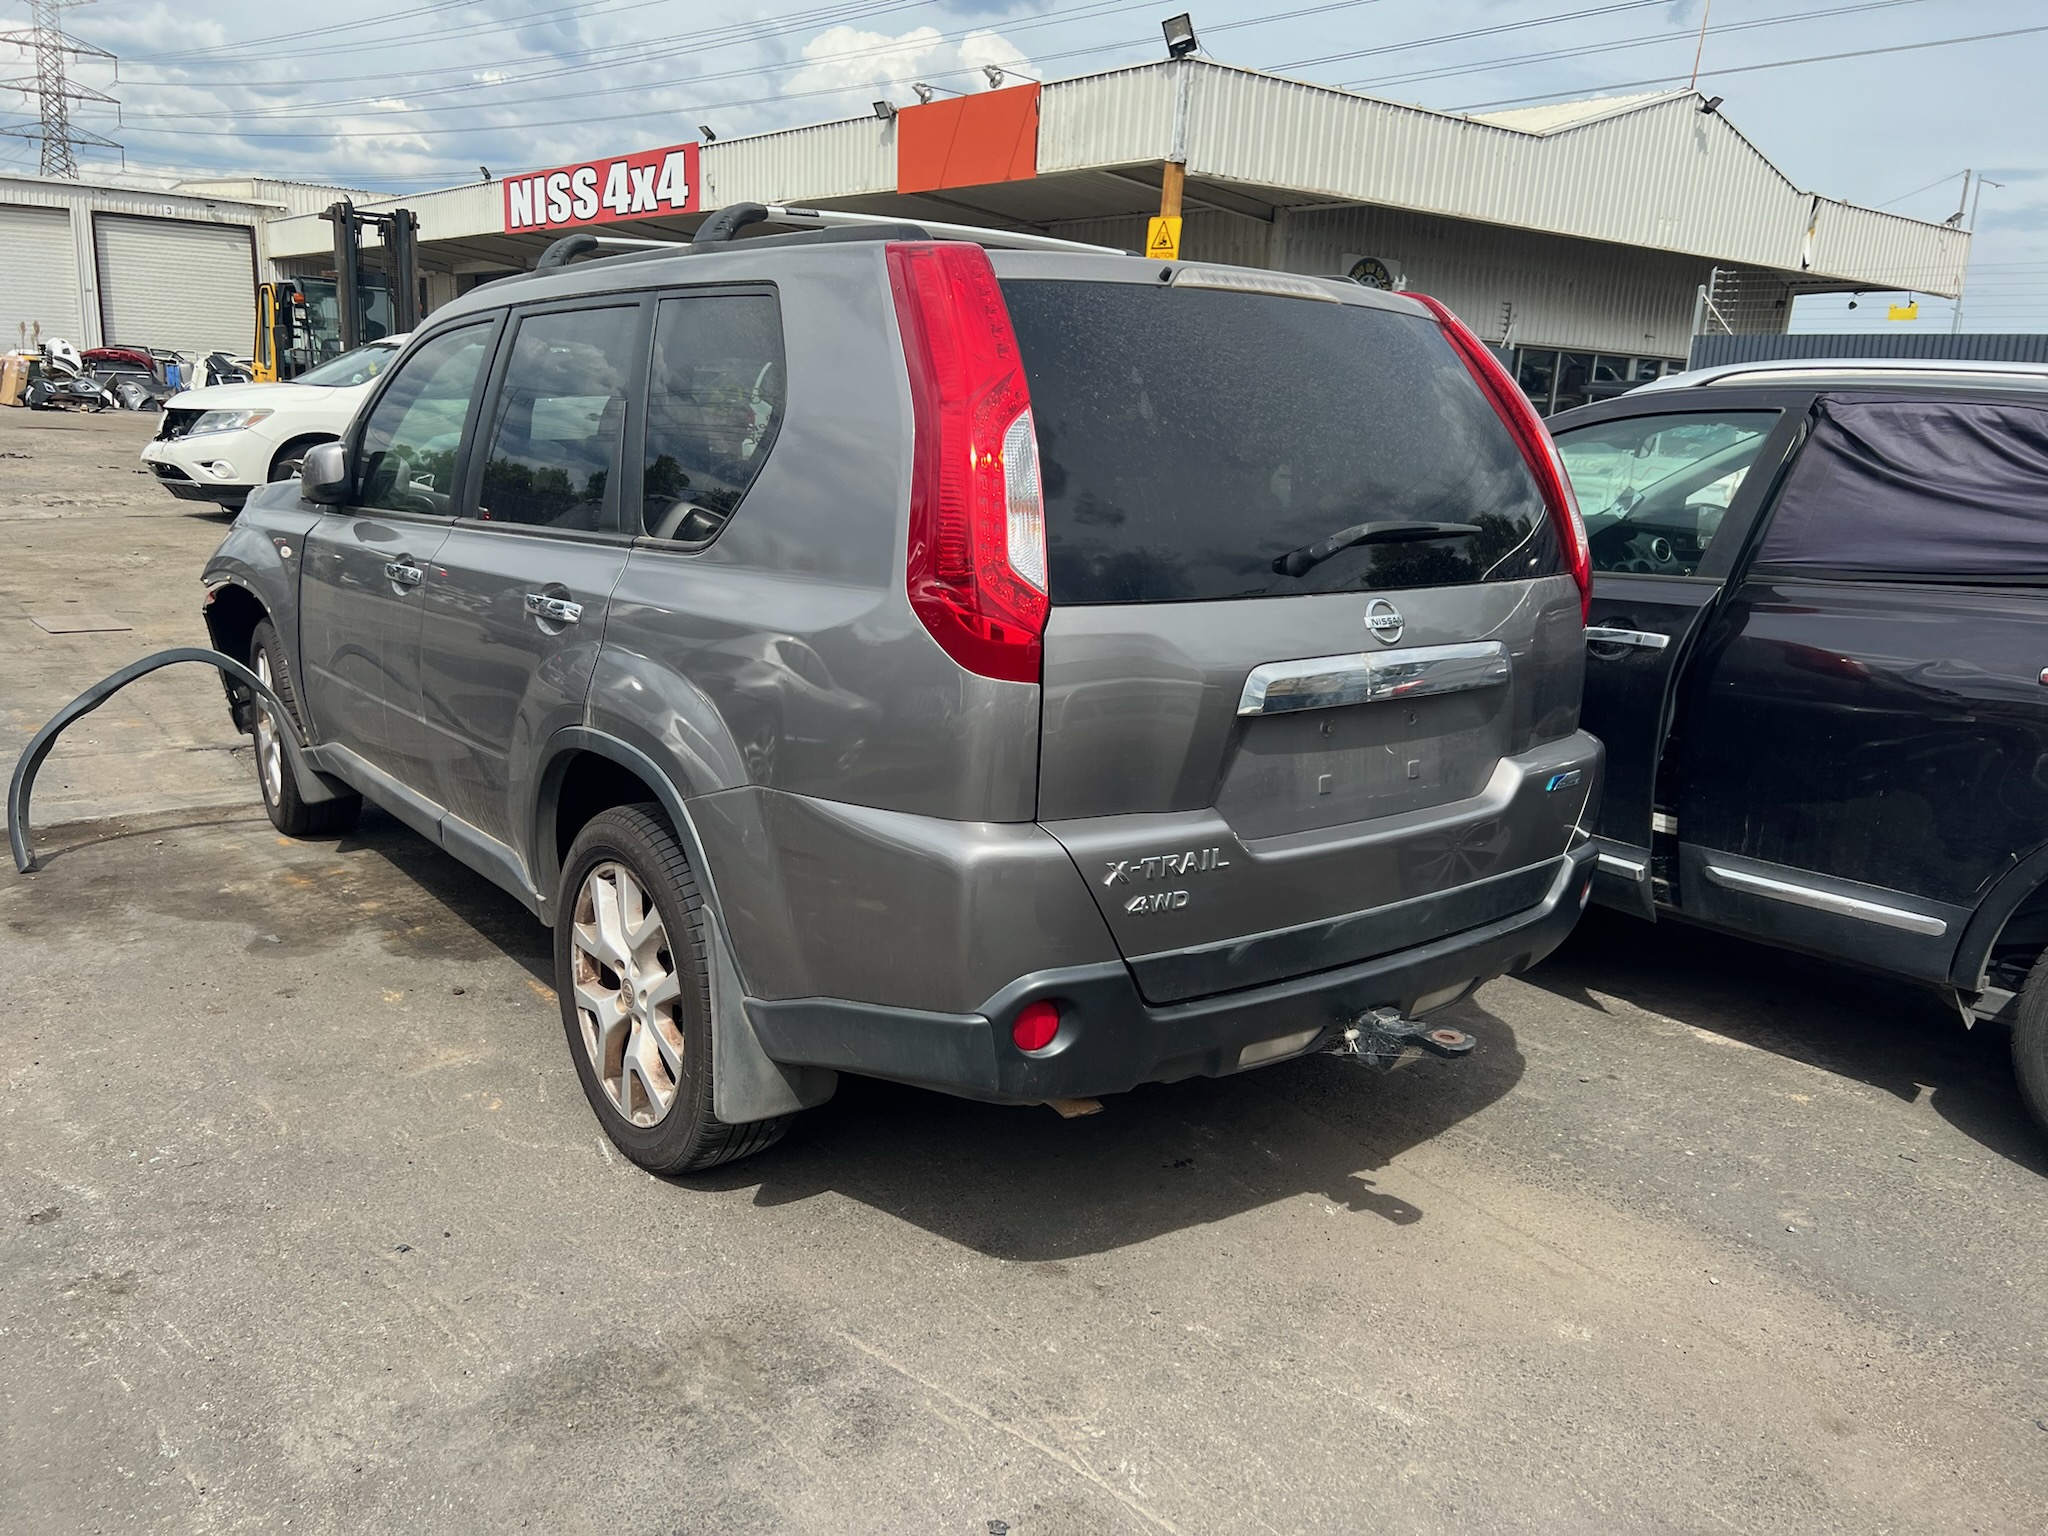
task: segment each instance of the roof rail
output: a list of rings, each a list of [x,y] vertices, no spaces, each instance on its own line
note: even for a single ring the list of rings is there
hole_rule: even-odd
[[[1133,254],[1122,248],[1081,242],[1029,232],[992,229],[984,227],[932,221],[913,216],[873,214],[816,209],[793,205],[765,205],[764,214],[768,221],[821,226],[896,225],[913,224],[938,237],[968,241],[997,248],[1044,249],[1120,255]]]
[[[564,267],[577,258],[606,246],[633,248],[669,248],[679,242],[593,235],[583,230],[557,239],[548,246],[537,261],[533,271],[542,272]]]
[[[694,238],[666,240],[597,235],[581,230],[557,239],[546,248],[533,267],[534,275],[560,269],[607,246],[632,250],[668,250],[680,255],[732,243],[740,230],[762,223],[790,224],[800,229],[874,228],[877,238],[899,238],[912,229],[934,238],[968,241],[996,248],[1043,249],[1100,254],[1129,255],[1134,253],[1115,247],[1061,239],[1032,232],[1001,230],[901,216],[814,209],[793,205],[738,203],[715,210],[700,226]]]

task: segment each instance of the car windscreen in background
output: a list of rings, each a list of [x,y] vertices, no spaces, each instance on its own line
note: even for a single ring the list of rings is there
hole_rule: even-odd
[[[1029,381],[1045,493],[1052,601],[1065,605],[1179,601],[1409,588],[1528,578],[1564,569],[1539,489],[1505,428],[1433,320],[1366,307],[1275,296],[1136,284],[1019,279],[1002,284]],[[1401,522],[1463,523],[1479,531],[1412,542],[1363,543],[1339,550],[1289,576],[1275,563],[1357,525]]]
[[[2048,408],[1982,401],[1932,401],[1833,397],[1817,402],[1813,430],[1780,497],[1758,556],[1759,565],[1843,575],[1989,581],[2048,580]]]

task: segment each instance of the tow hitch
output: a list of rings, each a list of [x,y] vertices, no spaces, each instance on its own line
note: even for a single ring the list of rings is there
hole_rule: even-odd
[[[1379,1071],[1389,1070],[1413,1047],[1444,1057],[1455,1059],[1471,1052],[1477,1041],[1466,1032],[1443,1026],[1430,1026],[1404,1017],[1394,1008],[1377,1008],[1359,1016],[1324,1048],[1324,1053],[1352,1059]]]
[[[269,686],[244,664],[215,650],[197,647],[178,647],[137,660],[84,691],[38,731],[18,758],[8,789],[7,806],[9,841],[18,872],[31,873],[37,865],[28,835],[29,807],[36,774],[64,728],[98,708],[129,683],[167,666],[191,661],[214,667],[232,682],[263,698],[280,727],[280,742],[303,799],[309,804],[334,799],[335,791],[306,759],[307,742],[295,719]]]

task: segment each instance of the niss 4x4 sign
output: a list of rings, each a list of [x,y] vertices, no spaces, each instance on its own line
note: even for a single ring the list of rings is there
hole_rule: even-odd
[[[695,142],[564,166],[504,180],[504,231],[530,232],[692,212],[699,210],[699,146]]]

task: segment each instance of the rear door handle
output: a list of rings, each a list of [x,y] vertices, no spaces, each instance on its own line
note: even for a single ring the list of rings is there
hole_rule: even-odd
[[[570,600],[548,596],[542,593],[526,593],[524,597],[525,612],[552,623],[573,624],[579,622],[583,605]]]
[[[1616,645],[1659,651],[1667,648],[1672,641],[1668,634],[1613,627],[1589,626],[1584,631],[1586,643]]]
[[[408,586],[417,586],[423,579],[425,570],[404,560],[386,562],[383,568],[387,578],[397,584]]]

